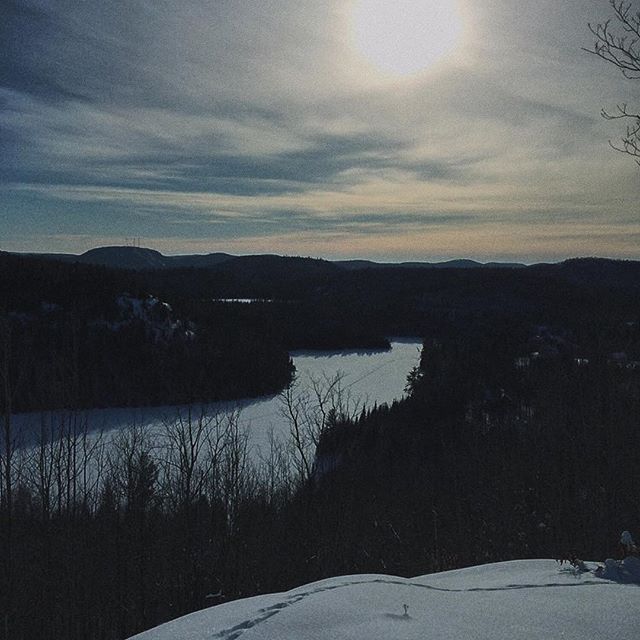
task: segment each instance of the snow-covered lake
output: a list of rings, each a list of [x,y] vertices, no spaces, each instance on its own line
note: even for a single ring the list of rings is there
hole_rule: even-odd
[[[348,396],[352,407],[388,403],[403,396],[408,373],[419,361],[421,343],[416,339],[392,339],[390,351],[300,351],[291,353],[297,372],[297,389],[302,392],[308,391],[314,380],[322,385],[340,375],[340,385],[344,396]],[[247,428],[250,447],[266,451],[270,432],[281,437],[288,435],[289,426],[282,414],[283,410],[282,399],[278,395],[231,402],[211,403],[205,407],[208,414],[222,414],[238,410],[241,424]],[[162,406],[158,407],[95,409],[82,412],[80,419],[87,424],[88,431],[107,435],[135,424],[153,430],[187,412],[188,408],[184,406]],[[13,419],[13,427],[22,444],[27,446],[35,442],[39,436],[42,424],[57,424],[62,416],[40,413],[16,414]],[[199,406],[193,411],[201,411]]]

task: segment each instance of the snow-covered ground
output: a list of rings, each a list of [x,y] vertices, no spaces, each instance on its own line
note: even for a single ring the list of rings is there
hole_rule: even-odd
[[[479,639],[502,640],[640,640],[640,584],[599,578],[595,573],[596,563],[586,563],[591,571],[580,573],[565,564],[562,568],[554,560],[525,560],[493,564],[408,579],[382,575],[362,575],[337,577],[307,585],[288,592],[245,599],[199,611],[138,635],[135,640],[465,640]]]

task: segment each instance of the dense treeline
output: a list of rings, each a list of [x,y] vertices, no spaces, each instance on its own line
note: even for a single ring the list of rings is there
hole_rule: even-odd
[[[239,323],[231,313],[203,313],[183,303],[177,308],[153,295],[149,279],[136,272],[116,271],[100,267],[40,260],[3,254],[0,258],[0,323],[12,382],[11,411],[69,408],[184,403],[255,396],[279,391],[290,382],[293,369],[286,348],[279,335],[264,333],[258,324]],[[196,320],[186,315],[192,309]]]
[[[59,311],[22,320],[14,317],[0,318],[6,340],[11,342],[10,359],[11,378],[16,381],[11,398],[13,411],[50,409],[177,404],[255,396],[277,392],[290,382],[293,369],[289,354],[275,340],[265,340],[257,330],[236,325],[199,325],[196,332],[185,329],[167,330],[167,336],[162,335],[163,328],[134,318],[113,329],[103,324],[79,320],[78,315]]]
[[[621,529],[640,530],[640,434],[637,427],[640,416],[640,371],[633,365],[608,360],[607,356],[593,351],[590,358],[576,358],[568,353],[536,358],[517,368],[518,350],[511,336],[486,328],[482,335],[469,334],[426,345],[422,369],[411,376],[412,398],[398,406],[378,412],[327,439],[320,451],[343,461],[322,490],[329,504],[341,505],[343,520],[340,551],[332,553],[338,571],[341,565],[360,571],[384,571],[407,574],[521,557],[555,557],[572,553],[589,558],[604,558],[614,554]],[[347,507],[343,506],[345,485],[351,497]]]
[[[452,327],[464,326],[465,318],[472,322],[506,316],[509,322],[556,323],[573,326],[581,322],[593,324],[595,333],[612,318],[637,319],[640,288],[640,263],[590,259],[570,261],[557,265],[542,265],[519,269],[471,269],[380,268],[349,271],[321,262],[313,272],[296,273],[296,263],[284,258],[277,273],[282,275],[282,280],[271,278],[272,270],[262,270],[256,257],[253,261],[256,271],[232,271],[233,263],[225,263],[229,282],[224,282],[220,269],[151,272],[156,288],[168,300],[183,299],[190,316],[208,315],[213,307],[208,296],[215,298],[239,297],[272,300],[276,303],[237,306],[231,311],[240,322],[262,323],[289,348],[310,347],[379,346],[388,335],[438,335]],[[189,274],[190,290],[188,296],[181,298],[181,281]]]

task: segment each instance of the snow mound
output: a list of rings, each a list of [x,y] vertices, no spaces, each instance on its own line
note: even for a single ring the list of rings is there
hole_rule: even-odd
[[[640,585],[640,558],[636,557],[628,557],[621,561],[617,561],[612,559],[607,559],[603,566],[597,568],[594,573],[598,577],[623,583],[634,583]]]
[[[493,640],[547,640],[554,638],[573,640],[612,638],[619,640],[637,640],[640,636],[640,592],[637,585],[608,580],[595,574],[598,565],[587,563],[591,571],[584,573],[561,567],[554,560],[528,560],[499,563],[408,579],[382,575],[360,575],[336,577],[297,588],[285,593],[254,597],[217,606],[188,615],[135,636],[136,640],[387,640],[461,640],[486,638]]]

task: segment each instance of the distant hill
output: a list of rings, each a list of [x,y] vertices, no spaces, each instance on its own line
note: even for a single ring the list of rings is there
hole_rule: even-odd
[[[393,263],[383,263],[367,260],[349,260],[335,261],[336,264],[345,269],[350,270],[372,269],[393,268],[413,268],[440,269],[444,268],[459,269],[484,268],[523,268],[528,266],[522,263],[505,263],[497,262],[481,263],[473,260],[465,259],[456,259],[442,262],[426,262],[416,261]]]
[[[628,288],[636,290],[640,290],[640,262],[629,260],[615,260],[600,258],[574,258],[563,262],[558,267],[558,275],[577,285],[588,286],[595,282],[607,287],[614,289]]]
[[[166,256],[155,250],[141,247],[119,246],[107,246],[92,249],[80,255],[72,254],[28,254],[34,257],[73,263],[91,264],[113,268],[136,270],[145,270],[179,268],[206,268],[218,265],[235,257],[225,253]]]
[[[136,272],[147,272],[146,278],[163,272],[163,282],[172,282],[180,291],[192,288],[218,290],[219,295],[238,296],[289,296],[293,289],[321,287],[328,284],[362,280],[361,284],[381,291],[380,278],[395,280],[400,276],[403,283],[408,278],[423,287],[425,276],[434,284],[454,273],[465,274],[464,281],[488,278],[487,282],[499,283],[491,273],[497,271],[507,278],[516,271],[534,277],[550,278],[589,290],[599,287],[607,287],[613,290],[627,289],[633,291],[640,291],[640,261],[599,258],[572,258],[559,263],[545,263],[526,265],[521,263],[481,262],[468,259],[458,259],[441,262],[426,262],[414,261],[387,263],[359,259],[330,261],[324,259],[266,254],[237,256],[221,252],[205,254],[167,256],[153,249],[139,247],[111,246],[92,249],[80,255],[68,254],[12,254],[18,257],[29,258]],[[199,269],[205,271],[195,282],[184,270]]]
[[[119,246],[106,246],[92,249],[80,255],[70,254],[28,254],[40,258],[134,270],[146,270],[180,268],[207,268],[216,267],[224,263],[241,258],[241,262],[236,262],[236,266],[255,265],[264,263],[272,267],[278,259],[289,260],[295,259],[275,255],[237,256],[220,252],[205,254],[193,254],[166,256],[156,250],[141,247]],[[460,269],[483,268],[522,268],[527,265],[519,263],[501,263],[497,262],[483,263],[467,259],[458,259],[441,262],[431,262],[413,261],[393,263],[387,263],[356,259],[331,261],[317,259],[315,263],[333,264],[345,270],[381,269],[390,268],[443,268]],[[301,265],[303,260],[312,260],[309,258],[295,258]]]
[[[240,275],[258,274],[262,277],[290,277],[294,272],[300,277],[328,274],[334,274],[340,271],[339,267],[330,261],[315,258],[289,257],[274,255],[253,255],[234,257],[220,265],[220,271],[231,271]]]
[[[159,252],[152,249],[133,247],[114,246],[112,247],[104,247],[92,249],[81,255],[78,260],[79,262],[104,266],[134,269],[154,269],[166,267],[166,258]]]
[[[189,268],[207,268],[219,265],[233,259],[235,257],[227,253],[215,252],[217,253],[169,256],[165,257],[168,268],[184,267]]]

